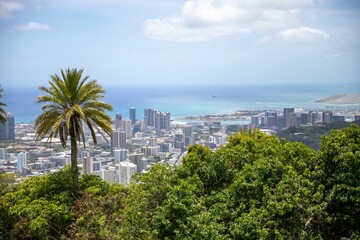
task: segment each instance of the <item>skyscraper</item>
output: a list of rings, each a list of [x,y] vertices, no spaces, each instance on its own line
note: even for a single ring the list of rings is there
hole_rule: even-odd
[[[131,125],[131,121],[130,119],[126,119],[122,121],[122,127],[123,131],[127,132],[126,133],[126,138],[129,139],[132,137]]]
[[[192,126],[184,126],[183,129],[184,142],[184,146],[187,147],[189,145],[193,144],[193,132],[192,134],[193,129]]]
[[[22,152],[17,155],[17,172],[22,172],[22,169],[25,168],[26,168],[27,162],[27,153],[23,152]]]
[[[116,149],[126,148],[126,132],[124,131],[115,130],[114,132],[113,130],[111,141],[111,146],[112,152],[115,148]]]
[[[83,174],[90,174],[93,170],[93,159],[90,157],[87,157],[83,158],[83,170],[82,168]]]
[[[4,123],[0,123],[0,142],[3,141],[15,140],[15,124],[14,117],[12,114],[8,113],[6,115],[6,122]]]
[[[136,111],[135,107],[130,107],[130,112],[129,117],[130,115],[131,124],[134,125],[136,121]]]
[[[115,129],[118,130],[122,130],[122,115],[120,114],[116,114],[115,119]]]

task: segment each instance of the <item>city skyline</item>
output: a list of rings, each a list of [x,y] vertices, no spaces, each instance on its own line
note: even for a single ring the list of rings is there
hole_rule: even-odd
[[[85,68],[84,73],[105,86],[118,85],[187,84],[281,83],[314,82],[356,82],[360,73],[359,65],[360,59],[360,3],[355,0],[251,1],[209,0],[167,1],[163,0],[147,1],[142,0],[100,1],[96,0],[84,1],[0,0],[0,84],[6,88],[20,86],[35,86],[46,85],[51,75],[59,72],[59,68]]]

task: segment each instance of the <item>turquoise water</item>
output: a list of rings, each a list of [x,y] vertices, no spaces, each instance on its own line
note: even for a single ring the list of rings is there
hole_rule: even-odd
[[[113,105],[114,111],[108,114],[114,116],[117,112],[128,118],[129,107],[135,107],[137,111],[137,118],[143,118],[143,108],[153,108],[171,113],[171,118],[175,119],[186,116],[190,116],[212,114],[226,114],[238,110],[280,110],[286,107],[291,107],[307,109],[322,109],[353,108],[360,109],[360,104],[348,105],[338,105],[322,103],[315,103],[314,100],[342,93],[360,93],[360,83],[328,83],[324,84],[273,84],[269,85],[259,84],[225,85],[208,85],[154,86],[103,86],[106,90],[105,101]],[[42,93],[36,88],[10,88],[3,86],[5,96],[2,100],[7,103],[6,110],[12,113],[15,117],[15,122],[32,122],[41,111],[41,105],[35,103],[36,97]]]

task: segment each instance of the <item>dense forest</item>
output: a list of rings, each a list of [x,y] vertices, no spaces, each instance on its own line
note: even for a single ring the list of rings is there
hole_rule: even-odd
[[[293,142],[266,135],[258,131],[240,132],[231,136],[227,145],[215,152],[201,146],[190,146],[181,166],[173,167],[158,164],[152,167],[147,174],[136,175],[133,184],[125,188],[118,184],[111,185],[92,175],[84,175],[79,180],[79,195],[73,195],[71,189],[71,168],[66,168],[58,173],[29,178],[18,184],[14,184],[14,177],[8,174],[0,174],[0,235],[2,239],[341,239],[355,239],[360,237],[360,126],[352,125],[340,130],[332,130],[328,136],[323,136],[318,150],[316,151],[298,142]]]

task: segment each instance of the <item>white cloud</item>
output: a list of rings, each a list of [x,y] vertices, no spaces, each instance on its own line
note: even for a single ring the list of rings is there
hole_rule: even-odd
[[[212,39],[223,36],[234,35],[259,29],[281,29],[293,26],[298,25],[298,16],[301,12],[302,7],[308,6],[316,3],[316,0],[215,0],[187,0],[180,11],[174,15],[156,19],[147,19],[144,24],[144,33],[148,38],[161,40],[184,41],[203,41]]]
[[[271,36],[265,35],[267,36],[264,36],[258,39],[257,42],[259,44],[265,44],[270,42],[271,40]]]
[[[21,3],[17,1],[11,0],[0,0],[0,19],[6,19],[11,17],[12,12],[16,11],[20,11],[24,9],[24,5]]]
[[[281,40],[285,41],[294,42],[315,42],[322,41],[326,40],[330,38],[329,34],[319,29],[311,28],[301,26],[303,27],[296,28],[292,28],[281,31],[278,35],[279,36]]]
[[[17,29],[23,31],[41,30],[49,30],[50,28],[50,26],[46,24],[42,24],[37,22],[30,22],[22,25],[18,25],[14,27]]]

